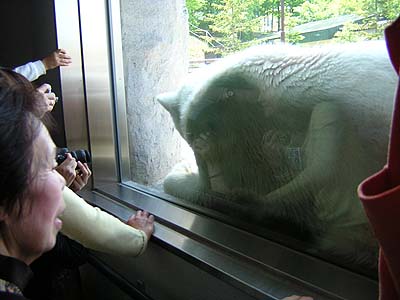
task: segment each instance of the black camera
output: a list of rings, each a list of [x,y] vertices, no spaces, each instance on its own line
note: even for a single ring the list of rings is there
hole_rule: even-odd
[[[70,153],[73,158],[77,161],[79,161],[82,163],[91,163],[91,156],[89,152],[89,151],[82,149],[71,151],[70,152],[68,148],[59,148],[57,152],[56,157],[56,161],[58,165],[62,163],[66,158],[66,153]]]

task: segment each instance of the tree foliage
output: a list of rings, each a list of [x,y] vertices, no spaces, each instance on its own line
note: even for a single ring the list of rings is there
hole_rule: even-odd
[[[213,8],[219,13],[216,15],[211,13],[207,15],[207,20],[210,21],[210,29],[215,34],[215,38],[223,45],[225,52],[231,52],[243,48],[246,43],[254,39],[254,33],[259,30],[259,18],[254,13],[254,2],[258,2],[258,0],[253,1],[237,0],[222,0],[221,3],[212,3]]]
[[[191,24],[211,33],[205,39],[209,41],[212,39],[218,42],[219,46],[218,50],[224,53],[235,51],[256,43],[267,40],[269,36],[279,33],[280,27],[280,0],[186,0]],[[287,32],[286,36],[289,42],[295,43],[303,41],[301,34],[291,30],[294,26],[314,21],[326,19],[349,14],[364,17],[364,22],[357,24],[353,23],[345,24],[341,30],[336,34],[335,41],[354,41],[360,39],[368,39],[381,38],[383,29],[389,21],[394,20],[400,13],[400,0],[284,0],[285,14],[285,28]]]
[[[189,17],[189,23],[196,26],[199,26],[202,19],[203,20],[204,19],[204,15],[203,8],[205,4],[206,0],[186,0],[186,6],[188,11]]]

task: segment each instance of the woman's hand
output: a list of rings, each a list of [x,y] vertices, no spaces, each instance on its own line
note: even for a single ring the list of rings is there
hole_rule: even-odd
[[[46,83],[37,88],[37,89],[39,100],[40,100],[38,104],[39,105],[38,112],[39,110],[39,115],[38,117],[42,118],[45,113],[53,110],[54,107],[58,100],[58,97],[52,92],[51,91],[51,86]]]
[[[42,61],[47,71],[48,70],[53,69],[60,66],[68,66],[72,63],[72,59],[64,49],[57,49],[50,54],[44,58],[43,57]]]
[[[76,160],[74,159],[70,153],[66,153],[66,157],[64,161],[58,166],[56,167],[56,171],[60,173],[64,178],[66,182],[66,186],[68,187],[74,182],[76,175],[76,171],[75,171],[77,164]]]
[[[80,191],[83,187],[87,184],[88,180],[92,174],[90,169],[87,163],[83,163],[79,161],[77,163],[76,175],[75,178],[70,187],[74,192]]]
[[[127,222],[127,224],[139,230],[140,230],[144,231],[148,238],[149,240],[154,231],[154,216],[145,211],[138,210],[135,214],[131,216]]]

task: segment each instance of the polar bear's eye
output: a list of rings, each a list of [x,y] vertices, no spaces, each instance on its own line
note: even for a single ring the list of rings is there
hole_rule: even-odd
[[[230,97],[234,96],[234,92],[232,90],[228,90],[227,92],[227,96]]]

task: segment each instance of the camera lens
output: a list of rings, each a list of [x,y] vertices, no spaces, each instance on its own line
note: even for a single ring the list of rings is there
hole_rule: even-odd
[[[80,161],[82,163],[90,163],[91,161],[91,157],[88,151],[86,150],[81,149],[73,151],[70,152],[72,156],[73,157],[77,160],[75,161]]]
[[[62,163],[66,158],[66,154],[69,153],[70,153],[73,158],[77,161],[79,161],[82,163],[91,163],[91,156],[89,152],[89,151],[82,149],[71,151],[68,150],[68,148],[61,148],[57,151],[56,160],[56,161],[58,165]]]

